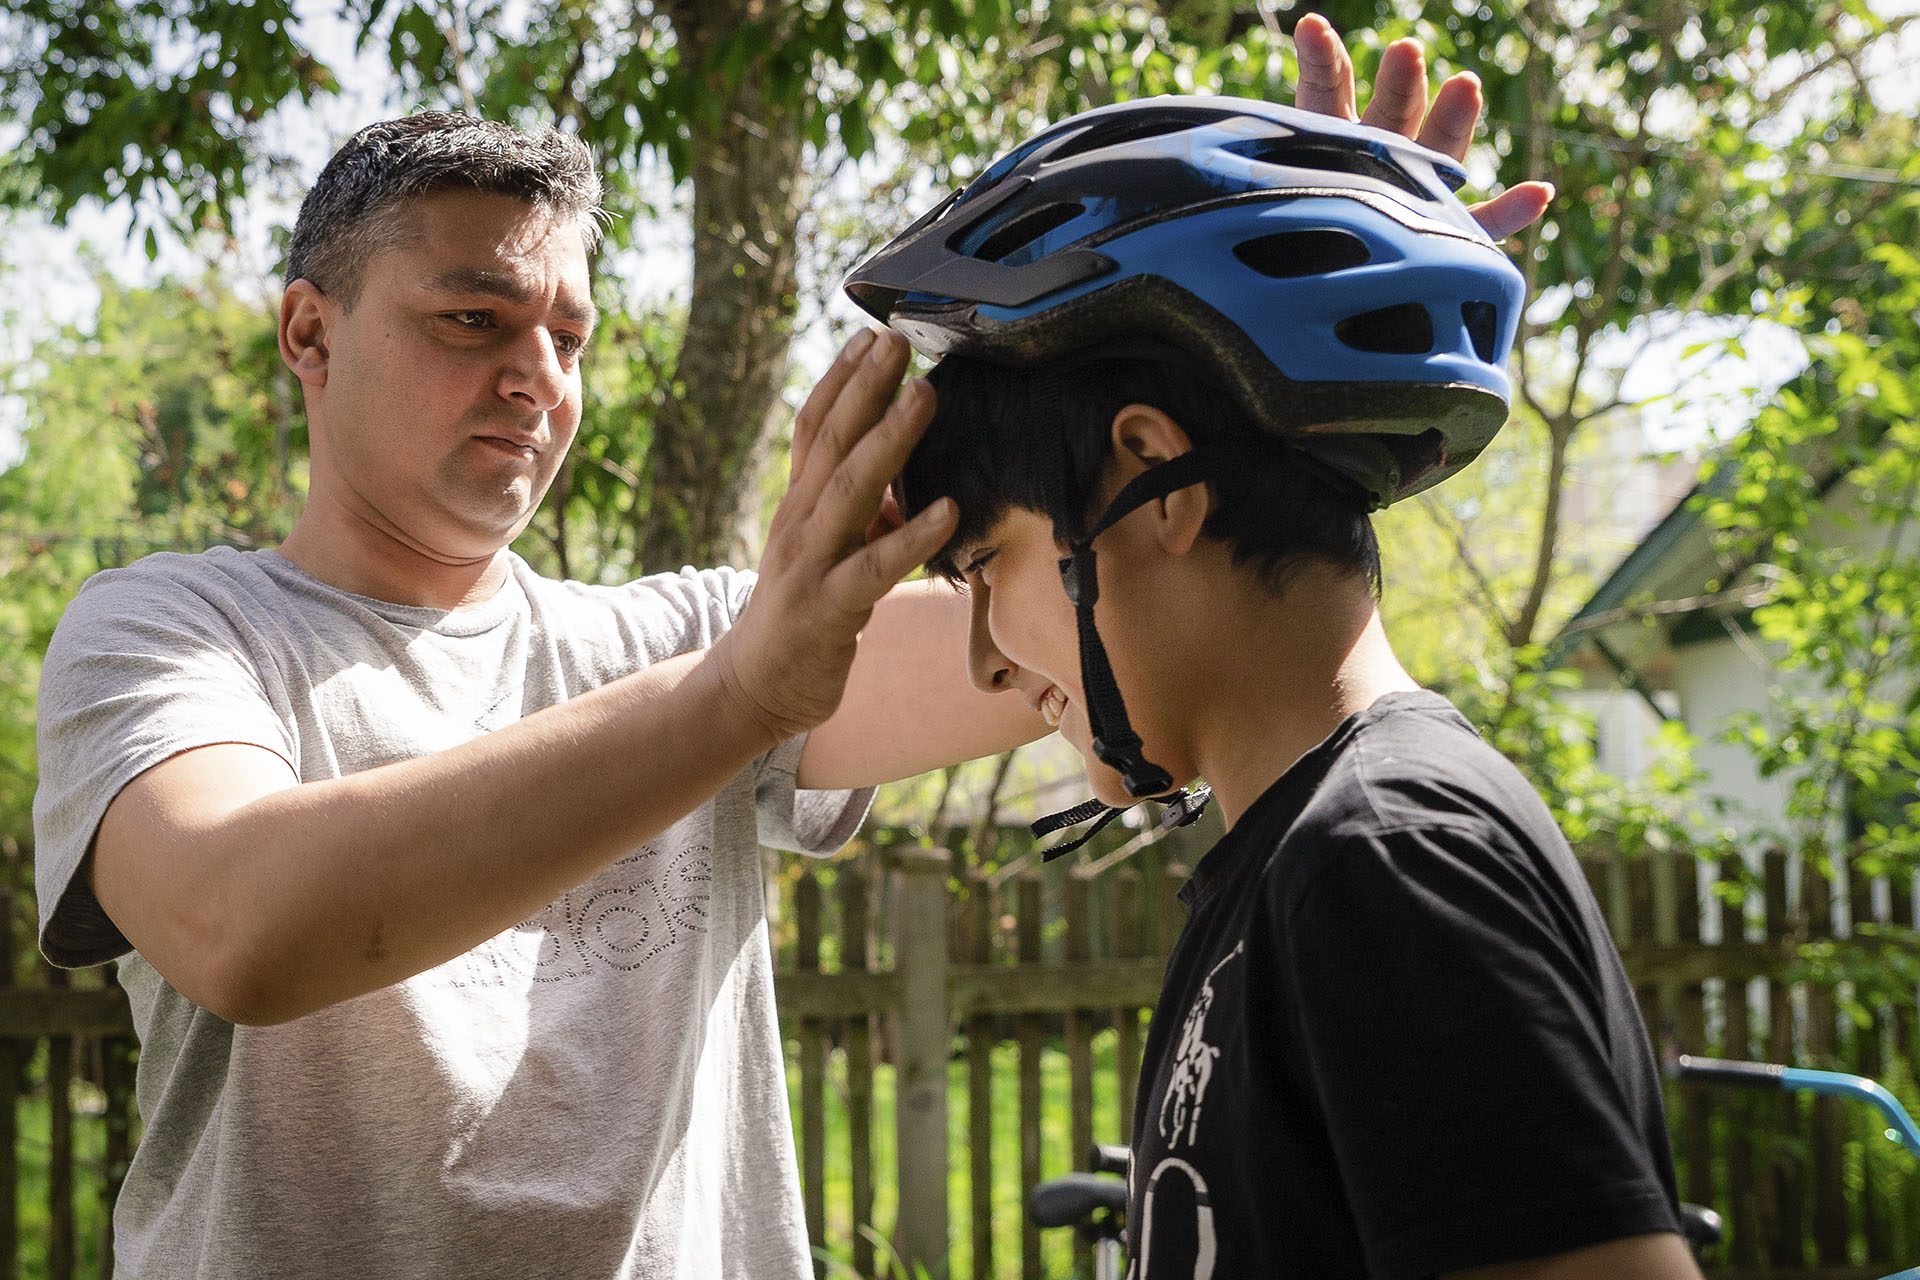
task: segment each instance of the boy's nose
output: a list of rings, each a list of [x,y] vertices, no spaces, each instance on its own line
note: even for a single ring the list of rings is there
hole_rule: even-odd
[[[974,685],[983,692],[1001,692],[1013,688],[1013,677],[1016,670],[1015,664],[998,650],[991,637],[988,624],[990,590],[983,582],[975,582],[970,589],[971,610],[968,653],[969,673]]]

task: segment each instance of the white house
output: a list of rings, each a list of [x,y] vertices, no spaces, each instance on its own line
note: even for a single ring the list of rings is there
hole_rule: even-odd
[[[1695,759],[1704,772],[1706,791],[1729,802],[1732,825],[1743,831],[1783,830],[1790,780],[1782,776],[1763,778],[1748,750],[1725,739],[1740,714],[1769,712],[1774,694],[1790,680],[1752,628],[1751,611],[1768,597],[1765,567],[1734,561],[1717,549],[1697,501],[1715,484],[1709,480],[1693,490],[1659,521],[1563,627],[1553,641],[1557,660],[1586,677],[1578,701],[1597,717],[1601,765],[1619,776],[1637,777],[1649,762],[1651,737],[1665,718],[1681,720],[1696,742]],[[1858,496],[1824,446],[1806,461],[1823,511],[1813,520],[1813,538],[1846,538]]]

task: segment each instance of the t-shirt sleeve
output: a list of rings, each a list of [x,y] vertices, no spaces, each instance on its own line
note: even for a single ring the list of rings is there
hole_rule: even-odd
[[[105,914],[80,871],[108,805],[133,778],[181,751],[222,743],[260,745],[292,763],[296,754],[283,720],[275,713],[257,670],[215,607],[182,582],[122,569],[95,576],[74,599],[55,631],[42,669],[36,732],[40,779],[34,805],[36,887],[41,949],[54,964],[76,966],[107,962],[132,948]]]
[[[1411,1277],[1550,1254],[1625,1236],[1676,1228],[1669,1198],[1615,1071],[1603,985],[1580,924],[1542,857],[1493,824],[1470,822],[1347,837],[1291,904],[1274,904],[1287,924],[1278,943],[1298,978],[1296,1034],[1302,1038],[1373,1275]]]
[[[755,799],[761,842],[773,848],[815,856],[829,855],[853,837],[865,818],[874,795],[873,788],[821,790],[802,789],[795,780],[808,735],[803,733],[787,739],[757,760],[754,767]],[[683,570],[681,579],[705,594],[712,626],[702,642],[709,644],[737,621],[748,605],[758,575],[751,572],[724,568],[704,571]]]

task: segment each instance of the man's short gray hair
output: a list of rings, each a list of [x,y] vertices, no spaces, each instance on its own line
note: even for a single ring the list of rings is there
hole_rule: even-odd
[[[597,246],[606,215],[599,205],[603,190],[589,151],[579,139],[547,127],[524,132],[502,123],[446,112],[428,112],[371,125],[354,134],[332,157],[299,208],[286,263],[286,280],[305,279],[349,308],[357,302],[366,265],[373,255],[404,243],[409,230],[403,207],[410,199],[445,190],[466,190],[517,197],[557,216],[577,219],[590,254]]]

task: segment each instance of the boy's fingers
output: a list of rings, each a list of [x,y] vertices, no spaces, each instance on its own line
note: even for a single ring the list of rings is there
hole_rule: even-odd
[[[856,446],[883,420],[904,371],[908,354],[907,343],[896,334],[879,330],[867,346],[863,358],[854,363],[844,384],[840,387],[808,443],[806,459],[790,484],[790,496],[804,507],[818,501],[821,491]],[[859,522],[863,527],[878,508],[879,494],[877,490]]]
[[[1527,181],[1515,185],[1491,200],[1471,207],[1469,211],[1491,238],[1498,240],[1526,228],[1539,219],[1555,195],[1555,190],[1551,184],[1539,181]]]
[[[1318,14],[1307,14],[1299,20],[1293,32],[1298,70],[1296,105],[1303,109],[1347,120],[1357,119],[1352,63],[1343,44],[1326,19]]]
[[[870,609],[883,595],[908,574],[931,558],[949,540],[958,522],[957,507],[950,498],[942,498],[901,527],[871,543],[841,563],[828,576],[824,585],[828,595],[849,611]]]
[[[790,483],[800,475],[822,423],[843,389],[859,367],[875,337],[875,330],[864,329],[848,342],[810,393],[796,416],[790,455]]]
[[[1426,69],[1424,52],[1418,42],[1409,37],[1391,43],[1384,52],[1375,80],[1373,96],[1362,118],[1363,123],[1413,137],[1420,128],[1427,111]]]
[[[1452,156],[1457,160],[1464,160],[1483,109],[1484,102],[1478,77],[1470,71],[1462,71],[1450,77],[1441,87],[1417,139],[1420,144]]]

